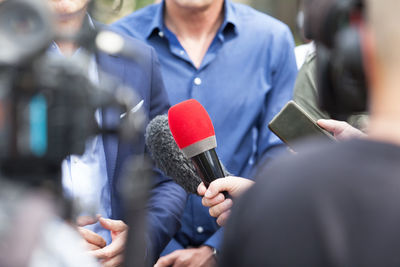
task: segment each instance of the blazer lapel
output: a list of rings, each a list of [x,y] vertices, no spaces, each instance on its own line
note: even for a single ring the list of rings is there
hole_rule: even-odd
[[[110,184],[111,188],[113,188],[116,166],[118,154],[119,138],[114,135],[103,135],[103,144],[105,153],[107,168],[107,172],[108,180]],[[99,52],[96,56],[99,70],[99,82],[100,84],[104,83],[104,72],[108,75],[112,75],[116,77],[122,77],[124,73],[124,65],[120,58],[107,55]],[[102,112],[102,121],[103,125],[110,127],[118,125],[120,119],[120,115],[118,111],[111,109],[103,109]]]

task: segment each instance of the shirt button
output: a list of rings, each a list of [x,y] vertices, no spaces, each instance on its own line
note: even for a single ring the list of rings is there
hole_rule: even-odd
[[[163,38],[164,37],[164,33],[161,31],[158,32],[159,37]]]
[[[181,56],[185,55],[185,51],[183,50],[182,49],[179,53],[181,54],[179,55],[183,55]]]
[[[197,228],[197,232],[200,234],[202,234],[204,232],[204,228],[202,226],[198,226]]]
[[[194,79],[194,84],[197,85],[201,85],[202,81],[202,80],[198,77]]]

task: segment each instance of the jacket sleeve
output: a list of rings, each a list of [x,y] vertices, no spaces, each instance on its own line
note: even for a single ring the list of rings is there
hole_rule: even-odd
[[[314,120],[321,119],[329,119],[329,115],[321,110],[318,106],[318,93],[316,83],[316,55],[314,52],[306,61],[300,70],[295,85],[293,98],[295,102],[299,104]]]
[[[150,239],[150,243],[148,247],[151,251],[151,255],[156,259],[180,227],[180,219],[185,206],[187,194],[183,189],[169,178],[165,176],[158,170],[154,167],[154,181],[150,195],[148,206],[148,228]],[[150,112],[150,120],[157,115],[165,113],[169,106],[167,95],[165,91],[160,71],[159,62],[153,49],[151,49],[152,61]]]

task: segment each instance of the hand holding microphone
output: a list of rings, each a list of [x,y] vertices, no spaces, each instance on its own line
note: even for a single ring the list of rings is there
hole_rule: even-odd
[[[206,111],[198,101],[192,99],[183,102],[171,107],[168,116],[164,115],[158,116],[151,121],[147,127],[145,136],[146,144],[155,163],[158,168],[180,185],[188,192],[203,196],[207,190],[206,186],[210,185],[209,190],[212,193],[203,198],[203,205],[210,207],[210,214],[215,217],[218,217],[217,221],[220,225],[224,224],[228,214],[223,212],[229,210],[232,204],[232,200],[227,198],[221,192],[227,191],[230,195],[234,197],[240,194],[254,183],[247,179],[235,177],[222,178],[230,175],[224,168],[220,162],[215,151],[216,143],[214,129],[211,120]]]
[[[198,175],[199,175],[206,187],[215,179],[225,177],[225,175],[215,150],[217,144],[213,125],[207,112],[199,102],[193,99],[189,99],[173,106],[169,109],[168,118],[169,127],[176,143],[186,157],[190,159],[195,167]]]
[[[156,117],[148,124],[145,135],[145,141],[151,156],[154,161],[156,166],[166,175],[174,180],[178,184],[184,188],[189,193],[197,194],[197,187],[201,182],[200,173],[195,167],[193,163],[181,150],[178,146],[171,132],[167,115],[161,115]],[[221,177],[229,176],[230,174],[225,169],[221,162],[220,164],[223,174],[222,176],[216,176],[211,180]],[[197,124],[191,127],[191,131],[196,131]],[[179,116],[175,109],[170,115],[175,112],[172,116]],[[208,118],[209,122],[206,126],[210,127],[210,120],[207,113],[206,115],[206,119]],[[190,114],[185,114],[187,120],[190,120]],[[211,123],[212,132],[213,128]],[[186,127],[183,131],[188,128],[185,126]]]
[[[230,214],[230,210],[233,204],[233,200],[230,198],[225,198],[221,192],[226,192],[233,198],[240,196],[252,186],[254,182],[250,180],[245,178],[229,176],[230,177],[221,178],[211,182],[207,189],[202,182],[198,187],[197,191],[200,196],[203,196],[202,203],[205,207],[210,207],[209,211],[210,215],[217,218],[217,222],[219,226],[224,226]]]

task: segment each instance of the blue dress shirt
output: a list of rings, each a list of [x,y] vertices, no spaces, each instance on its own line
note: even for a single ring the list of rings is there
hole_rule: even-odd
[[[261,157],[270,157],[282,142],[268,130],[268,123],[273,117],[291,98],[297,71],[294,53],[294,42],[290,31],[286,25],[271,17],[242,4],[237,4],[226,0],[224,6],[224,20],[208,50],[199,68],[196,68],[177,38],[163,23],[164,2],[149,6],[130,15],[113,25],[124,33],[139,39],[154,47],[160,59],[162,73],[171,105],[190,98],[195,98],[206,108],[214,124],[218,144],[217,152],[222,162],[232,174],[247,177]],[[215,221],[208,213],[208,209],[202,206],[200,196],[190,195],[182,220],[182,227],[180,231],[170,243],[164,254],[176,249],[192,246],[207,245],[218,248],[221,234]]]

